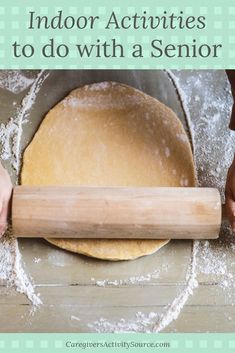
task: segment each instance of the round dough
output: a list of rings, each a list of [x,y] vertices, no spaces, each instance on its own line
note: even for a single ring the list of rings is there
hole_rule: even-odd
[[[45,117],[32,141],[24,152],[21,182],[25,185],[61,185],[74,186],[78,185],[111,186],[195,186],[195,175],[193,158],[189,141],[181,123],[173,111],[155,99],[127,85],[111,82],[88,85],[74,90],[63,100],[54,107]],[[67,250],[106,260],[126,260],[153,253],[169,241],[161,240],[63,239],[47,239],[52,243]]]

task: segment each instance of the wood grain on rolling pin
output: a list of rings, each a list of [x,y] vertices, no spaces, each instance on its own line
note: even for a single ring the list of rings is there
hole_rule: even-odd
[[[139,188],[115,187],[41,187],[19,186],[14,189],[13,197],[12,214],[13,231],[16,236],[21,237],[93,238],[107,238],[172,239],[210,239],[218,237],[221,223],[221,202],[219,193],[216,189],[208,188],[171,188],[161,187]]]

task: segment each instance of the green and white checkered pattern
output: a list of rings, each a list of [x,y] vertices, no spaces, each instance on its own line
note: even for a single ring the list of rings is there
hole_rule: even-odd
[[[135,0],[128,0],[125,5],[113,0],[56,0],[56,7],[52,2],[45,0],[26,2],[15,0],[1,2],[0,11],[0,69],[18,68],[79,69],[157,69],[167,68],[174,69],[214,69],[235,68],[235,0],[215,0],[211,1],[199,0],[195,1],[181,0],[146,0],[142,3]],[[207,25],[205,29],[177,29],[173,30],[165,29],[148,30],[140,29],[124,29],[108,30],[104,28],[113,10],[118,18],[137,13],[141,15],[145,11],[152,16],[163,15],[164,11],[178,15],[182,10],[185,16],[205,16]],[[164,56],[157,58],[150,58],[151,42],[155,39],[162,39],[164,44],[191,44],[194,38],[198,44],[206,43],[210,45],[222,43],[223,47],[219,58],[210,57],[206,58],[168,58]],[[86,29],[80,30],[76,28],[64,30],[52,29],[28,29],[29,18],[28,11],[35,11],[37,15],[53,17],[61,10],[63,10],[64,16],[100,16],[94,30]],[[97,40],[110,42],[113,37],[124,47],[125,57],[107,58],[103,57],[98,58],[93,55],[89,58],[79,56],[75,44],[95,44]],[[52,37],[56,45],[65,44],[69,47],[69,55],[64,58],[57,57],[51,58],[45,58],[41,52],[42,46],[48,43]],[[12,45],[16,40],[20,45],[29,44],[35,48],[35,54],[29,58],[21,57],[16,59],[13,55]],[[143,47],[143,58],[132,58],[132,47],[134,43],[140,43]]]
[[[67,351],[88,351],[91,353],[116,353],[131,352],[142,353],[144,349],[146,353],[157,352],[180,353],[199,353],[203,352],[210,353],[232,353],[235,349],[235,334],[115,334],[117,335],[109,334],[0,334],[0,353],[28,353],[26,352],[39,353],[47,352],[54,353],[63,353]],[[80,345],[87,342],[91,342],[95,343],[99,342],[133,342],[137,343],[146,342],[159,343],[165,342],[171,345],[165,348],[137,347],[127,349],[123,345],[119,347],[109,347],[105,348],[99,347],[92,347],[84,349]],[[81,347],[73,348],[69,342],[77,342]]]

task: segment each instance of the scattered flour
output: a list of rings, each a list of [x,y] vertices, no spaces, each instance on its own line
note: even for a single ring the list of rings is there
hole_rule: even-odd
[[[218,187],[223,197],[226,173],[233,157],[235,141],[235,133],[228,129],[232,102],[229,83],[221,73],[221,71],[206,71],[193,71],[186,81],[179,71],[175,72],[167,71],[167,72],[178,92],[181,103],[187,119],[193,141],[194,155],[198,176],[198,182],[200,186]],[[199,89],[204,94],[198,100],[196,93]],[[213,85],[216,80],[217,85]]]
[[[176,136],[178,139],[184,142],[187,142],[188,140],[187,136],[184,134],[177,133]]]
[[[225,221],[222,226],[222,233],[219,240],[211,241],[201,241],[199,244],[198,267],[198,272],[203,274],[209,279],[213,278],[219,286],[225,290],[227,296],[231,297],[235,286],[235,282],[234,271],[233,267],[235,263],[233,263],[233,259],[235,251],[235,245],[234,236],[228,224]]]
[[[111,322],[106,319],[102,317],[98,320],[93,323],[88,324],[88,327],[97,332],[102,333],[128,333],[126,332],[133,333],[139,332],[142,333],[151,333],[152,331],[151,329],[159,318],[159,314],[157,313],[151,312],[147,314],[141,312],[137,312],[132,320],[127,320],[122,318],[117,322]]]
[[[226,172],[231,161],[234,150],[235,140],[234,133],[228,130],[228,122],[232,101],[230,91],[229,84],[223,77],[217,88],[218,92],[214,92],[216,86],[212,84],[216,79],[217,71],[193,71],[186,82],[180,71],[176,72],[166,71],[169,77],[176,89],[187,121],[193,147],[195,162],[198,174],[198,183],[200,186],[217,187],[221,192],[222,198],[225,182]],[[234,256],[235,248],[234,236],[226,223],[223,223],[220,239],[212,241],[193,241],[191,259],[186,280],[186,286],[176,298],[167,306],[162,314],[150,312],[149,314],[138,312],[132,320],[121,319],[116,322],[111,322],[103,317],[87,325],[93,330],[97,332],[160,332],[166,328],[172,321],[177,319],[188,299],[192,295],[194,290],[198,285],[198,278],[203,275],[207,275],[223,289],[226,296],[231,297],[229,290],[235,288],[235,280],[231,270],[227,267],[230,262],[232,267],[235,263],[228,260],[230,255]],[[203,92],[202,98],[194,94],[195,86]],[[102,287],[110,283],[107,281],[99,281]],[[182,177],[182,185],[187,186],[187,181]],[[231,320],[230,316],[227,320]]]
[[[59,251],[61,250],[54,249],[53,252],[49,252],[48,257],[48,262],[53,265],[56,266],[60,267],[64,267],[67,263],[67,253],[65,252]]]
[[[9,121],[6,125],[2,124],[0,126],[0,142],[2,146],[1,159],[4,160],[10,160],[12,166],[16,171],[18,176],[19,173],[21,158],[20,148],[20,144],[23,130],[23,125],[27,122],[27,118],[30,111],[36,99],[38,91],[39,91],[42,84],[48,75],[41,71],[36,78],[30,88],[29,91],[22,101],[21,106],[17,109],[16,113]]]
[[[15,70],[1,70],[0,73],[0,88],[1,88],[5,89],[15,94],[21,93],[22,92],[26,89],[32,84],[34,80],[33,78],[29,78],[24,75],[23,71]]]
[[[9,160],[16,172],[16,176],[19,177],[21,154],[20,146],[23,129],[23,124],[25,124],[29,113],[36,99],[36,96],[39,91],[42,84],[48,75],[41,71],[34,81],[30,82],[31,86],[27,94],[24,98],[21,105],[17,110],[15,114],[6,125],[1,124],[0,129],[1,157],[2,160]],[[18,292],[25,294],[35,307],[42,304],[41,300],[38,295],[34,293],[34,287],[29,277],[24,270],[19,249],[17,240],[10,235],[10,229],[5,236],[0,239],[0,279],[8,286],[14,286]],[[21,88],[24,89],[29,86],[29,81],[25,79],[25,86],[21,81],[23,80],[21,74],[12,72],[4,76],[0,76],[0,86],[9,89],[14,90],[14,94],[18,92],[20,86],[13,86],[13,73],[15,74],[16,80],[19,80],[19,85],[21,84]],[[39,262],[39,259],[35,259],[35,262]]]
[[[78,316],[71,315],[71,320],[80,321],[80,318],[76,317]]]
[[[137,98],[131,95],[127,94],[126,95],[124,99],[116,99],[115,102],[112,98],[111,100],[111,95],[105,95],[105,101],[103,93],[104,89],[100,89],[100,94],[97,94],[95,98],[90,96],[89,98],[89,96],[85,98],[81,97],[67,97],[67,98],[63,100],[63,106],[65,107],[69,106],[75,108],[87,109],[88,110],[92,108],[94,110],[108,110],[112,108],[117,108],[115,109],[124,108],[127,106],[140,106],[143,102],[143,98],[139,97]]]
[[[169,158],[171,154],[170,150],[167,146],[165,149],[165,154],[167,158]]]
[[[25,294],[32,303],[36,306],[42,304],[41,300],[40,300],[39,296],[34,293],[34,287],[30,279],[26,273],[23,267],[21,256],[18,246],[17,239],[13,238],[9,234],[3,237],[0,241],[0,279],[9,286],[14,286],[18,292]]]
[[[96,285],[102,287],[110,285],[113,286],[117,286],[134,284],[138,283],[147,282],[151,280],[151,279],[155,279],[159,277],[160,271],[159,269],[145,275],[137,276],[132,276],[127,279],[109,280],[110,279],[100,280],[96,280],[93,278],[90,279],[95,282]]]
[[[193,72],[186,81],[179,72],[166,71],[177,91],[187,120],[193,146],[198,175],[198,182],[200,186],[207,186],[218,187],[223,195],[223,189],[227,170],[232,158],[235,139],[234,133],[227,129],[230,110],[232,102],[228,82],[223,79],[218,84],[218,92],[214,92],[216,88],[212,83],[216,78],[216,71]],[[192,254],[190,259],[185,287],[178,296],[168,305],[161,314],[153,312],[147,313],[137,312],[133,320],[121,319],[117,322],[111,322],[103,317],[87,326],[93,330],[100,332],[159,332],[165,329],[172,321],[177,319],[182,309],[198,283],[198,278],[201,274],[212,277],[227,294],[229,289],[234,287],[234,277],[232,273],[232,267],[235,263],[231,261],[231,269],[228,265],[228,256],[234,255],[235,249],[234,237],[226,223],[222,228],[222,233],[219,240],[211,241],[194,241],[192,247]],[[4,87],[14,93],[20,92],[31,85],[30,89],[17,112],[6,125],[0,124],[0,139],[2,147],[1,158],[10,161],[17,174],[19,173],[21,159],[20,146],[23,126],[27,121],[28,114],[35,101],[37,93],[47,76],[41,71],[32,83],[24,79],[18,87],[16,82],[0,78],[0,87]],[[26,274],[23,267],[17,241],[8,234],[0,242],[0,280],[4,281],[8,286],[15,286],[18,291],[27,295],[34,305],[42,304],[39,296],[34,293],[34,288],[30,279]],[[141,276],[134,276],[127,279],[110,280],[106,279],[94,280],[97,286],[133,284],[148,281],[152,278],[158,278],[160,271],[156,270],[149,274]],[[107,89],[107,82],[102,85],[93,85],[95,90]],[[87,105],[87,102],[72,101],[67,103]],[[195,92],[195,87],[204,93],[199,97]],[[57,258],[49,258],[53,263],[58,265]],[[71,315],[71,320],[80,320],[75,316]],[[182,182],[185,186],[188,182],[182,178]],[[41,260],[35,258],[33,262],[37,263]]]
[[[114,333],[129,332],[133,332],[156,333],[161,331],[171,323],[172,321],[177,319],[183,307],[188,300],[189,296],[193,294],[193,290],[198,286],[196,270],[197,255],[199,247],[199,241],[193,241],[191,260],[186,278],[186,283],[185,287],[181,293],[173,300],[173,302],[166,307],[164,312],[160,316],[159,313],[151,312],[147,314],[140,312],[136,312],[136,317],[132,320],[126,320],[122,318],[117,322],[110,322],[106,319],[102,317],[100,319],[88,324],[88,327],[100,333],[110,332]]]
[[[116,84],[116,82],[112,82],[104,81],[105,82],[101,82],[88,85],[85,86],[85,89],[91,91],[97,91],[110,89],[110,88],[115,86]]]
[[[193,291],[198,285],[196,268],[197,262],[197,256],[199,245],[199,241],[193,241],[192,249],[191,262],[189,266],[187,275],[186,280],[186,285],[182,292],[174,299],[172,303],[168,305],[165,312],[161,316],[158,322],[153,326],[152,332],[160,332],[172,322],[172,321],[177,319],[182,309],[187,301],[189,296],[193,294]]]
[[[194,153],[195,144],[194,137],[193,127],[191,117],[190,110],[188,107],[187,101],[187,97],[186,92],[182,89],[177,77],[173,72],[169,70],[165,70],[168,76],[175,88],[178,95],[178,97],[180,101],[185,114],[185,119],[188,126],[187,132],[190,139],[192,148]],[[187,91],[187,95],[189,92],[191,91]],[[178,136],[177,136],[178,138],[180,137]],[[196,164],[196,159],[195,162]],[[196,168],[197,170],[197,165]]]
[[[229,83],[221,73],[217,71],[199,71],[194,73],[185,81],[180,72],[173,73],[168,71],[168,73],[175,82],[175,86],[180,87],[180,94],[186,116],[188,113],[188,107],[191,107],[190,124],[194,142],[194,154],[198,175],[198,182],[200,186],[215,187],[219,189],[221,194],[222,200],[224,200],[224,187],[228,168],[233,158],[235,142],[235,133],[228,129],[232,104],[232,98]],[[199,244],[198,259],[198,266],[197,271],[213,279],[221,287],[225,289],[225,294],[229,297],[232,293],[235,286],[235,279],[233,274],[232,261],[235,251],[235,237],[227,223],[223,222],[219,240],[207,241],[201,241]],[[203,93],[199,99],[195,92],[195,87]],[[216,81],[217,85],[212,84]]]

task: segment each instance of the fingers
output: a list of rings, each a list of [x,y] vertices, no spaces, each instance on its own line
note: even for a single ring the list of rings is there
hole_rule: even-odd
[[[0,214],[0,236],[1,236],[5,233],[7,226],[8,210],[9,210],[8,205],[9,200],[4,200],[2,206],[2,208]]]
[[[235,231],[235,201],[232,193],[231,190],[226,190],[226,198],[225,203],[227,216],[233,231]]]
[[[2,238],[2,236],[3,236],[7,229],[7,223],[2,223],[4,224],[0,224],[0,238]]]
[[[2,237],[5,232],[7,228],[7,222],[9,211],[10,196],[11,197],[10,191],[7,195],[3,196],[2,206],[0,210],[0,238]]]
[[[7,226],[7,222],[9,207],[12,191],[12,185],[10,177],[6,169],[4,169],[0,162],[0,237],[3,235],[6,230]]]

